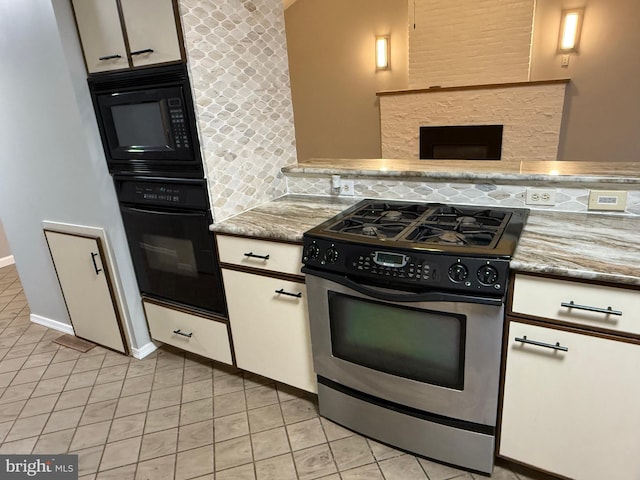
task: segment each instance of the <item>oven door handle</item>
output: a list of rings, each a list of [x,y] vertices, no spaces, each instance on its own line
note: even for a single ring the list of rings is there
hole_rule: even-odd
[[[482,304],[497,306],[502,306],[503,302],[502,298],[483,297],[466,294],[458,294],[439,291],[431,291],[415,293],[393,293],[386,289],[363,285],[345,276],[310,269],[306,267],[302,267],[301,271],[306,274],[316,276],[339,284],[352,289],[364,295],[381,300],[395,302],[458,302]]]
[[[168,216],[193,217],[203,217],[205,213],[201,212],[176,212],[157,210],[150,210],[131,207],[122,206],[121,209],[126,211],[145,214]]]

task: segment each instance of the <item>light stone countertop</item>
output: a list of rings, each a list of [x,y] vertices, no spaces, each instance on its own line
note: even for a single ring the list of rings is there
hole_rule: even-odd
[[[527,161],[517,162],[495,161],[437,160],[369,159],[309,159],[281,168],[284,173],[292,176],[301,175],[308,176],[317,175],[372,176],[380,178],[412,178],[418,180],[431,179],[461,181],[467,180],[493,182],[503,181],[518,182],[542,182],[574,184],[578,183],[601,184],[620,184],[629,185],[640,184],[640,162],[593,162],[571,161]]]
[[[640,217],[636,216],[555,212],[531,210],[516,251],[511,261],[511,268],[517,271],[549,274],[573,278],[640,286]],[[305,231],[330,218],[361,199],[292,195],[288,195],[210,226],[210,230],[217,232],[259,237],[268,239],[300,242]]]

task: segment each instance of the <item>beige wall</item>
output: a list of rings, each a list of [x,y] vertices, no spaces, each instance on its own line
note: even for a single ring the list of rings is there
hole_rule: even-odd
[[[559,151],[559,159],[598,161],[640,161],[640,97],[637,86],[640,75],[640,56],[637,49],[640,44],[640,0],[537,0],[532,60],[532,80],[571,77],[571,83],[569,87]],[[586,6],[579,53],[571,55],[569,68],[560,67],[561,57],[556,51],[561,9]]]
[[[11,253],[7,238],[6,237],[3,226],[1,220],[0,222],[0,259],[2,259],[6,257],[11,255]]]
[[[380,157],[380,135],[377,91],[407,88],[407,15],[406,0],[297,0],[285,13],[285,20],[298,159],[317,157],[351,158]],[[375,34],[391,34],[391,71],[375,72],[374,45]]]

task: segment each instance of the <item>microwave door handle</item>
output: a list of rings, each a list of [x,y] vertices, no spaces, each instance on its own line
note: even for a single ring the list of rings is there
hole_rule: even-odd
[[[120,207],[126,211],[133,212],[145,214],[167,216],[192,217],[203,217],[204,212],[170,212],[155,210],[150,210],[133,207]]]
[[[397,302],[460,302],[482,304],[498,306],[503,305],[503,300],[500,298],[479,297],[465,294],[464,295],[452,293],[436,291],[432,291],[416,293],[396,293],[387,289],[379,288],[358,283],[345,276],[320,271],[312,270],[306,267],[302,267],[301,271],[306,274],[316,276],[339,284],[375,299],[386,301]]]

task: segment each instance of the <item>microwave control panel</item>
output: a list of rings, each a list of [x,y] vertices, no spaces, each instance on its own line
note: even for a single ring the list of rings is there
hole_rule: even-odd
[[[186,122],[188,122],[180,97],[168,98],[169,113],[172,126],[172,130],[174,135],[176,149],[190,149],[190,144],[187,132]]]

